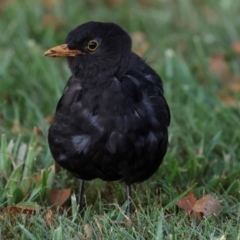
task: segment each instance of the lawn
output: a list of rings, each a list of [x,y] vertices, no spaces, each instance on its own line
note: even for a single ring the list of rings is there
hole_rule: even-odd
[[[170,239],[183,239],[240,240],[240,131],[238,130],[240,114],[240,1],[228,0],[215,0],[203,1],[187,0],[177,1],[117,0],[85,1],[63,0],[6,0],[0,2],[0,63],[0,218],[0,239]],[[85,216],[76,215],[76,202],[73,195],[78,192],[78,181],[69,173],[54,164],[47,143],[47,132],[57,104],[70,73],[65,59],[46,58],[42,54],[49,48],[63,43],[68,32],[78,25],[91,20],[115,22],[124,28],[133,38],[133,49],[147,61],[163,79],[165,95],[170,107],[172,118],[169,130],[169,149],[163,163],[156,174],[144,183],[134,186],[133,195],[134,213],[130,222],[124,213],[125,203],[125,184],[116,182],[111,183],[95,180],[87,183],[84,199],[85,205]],[[200,198],[206,194],[214,195],[221,202],[221,212],[217,215],[207,216],[200,220],[188,216],[187,212],[177,207],[175,203],[191,190]],[[52,189],[68,189],[72,189],[73,197],[66,200],[62,207],[69,210],[56,210],[50,206]],[[15,204],[21,205],[26,213],[17,213]],[[10,214],[5,213],[10,205],[14,211]]]

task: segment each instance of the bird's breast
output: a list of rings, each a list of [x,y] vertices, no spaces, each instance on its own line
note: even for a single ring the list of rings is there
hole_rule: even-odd
[[[50,147],[56,145],[68,154],[80,153],[85,155],[89,152],[104,148],[113,153],[123,150],[129,144],[136,143],[140,138],[151,139],[157,138],[154,133],[159,134],[161,126],[158,116],[159,109],[161,109],[161,97],[154,99],[150,97],[142,90],[127,76],[125,80],[121,81],[112,76],[105,84],[99,85],[97,87],[81,88],[72,87],[75,81],[69,83],[69,87],[64,93],[59,103],[59,107],[57,110],[55,120],[49,131]],[[160,107],[154,107],[155,101],[159,101]]]

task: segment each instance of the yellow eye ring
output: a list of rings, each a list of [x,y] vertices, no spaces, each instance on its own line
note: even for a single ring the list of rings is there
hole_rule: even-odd
[[[98,42],[94,40],[90,40],[87,45],[88,50],[93,51],[97,49],[98,47]]]

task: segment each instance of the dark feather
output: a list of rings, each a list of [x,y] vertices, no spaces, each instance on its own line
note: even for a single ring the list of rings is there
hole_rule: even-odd
[[[76,46],[83,51],[81,43],[92,38],[101,39],[102,48],[99,47],[99,52],[94,54],[88,53],[74,59],[69,59],[69,64],[73,74],[68,81],[64,92],[58,104],[54,121],[49,131],[49,145],[54,159],[63,167],[71,172],[80,179],[89,180],[96,178],[100,178],[107,181],[122,180],[129,184],[146,180],[157,170],[162,161],[168,147],[168,133],[167,128],[170,122],[170,112],[163,94],[163,88],[161,78],[139,57],[130,51],[131,41],[127,34],[120,28],[115,29],[115,25],[108,25],[100,35],[99,31],[94,32],[95,27],[90,24],[81,30],[81,26],[71,32],[67,39],[73,50]]]

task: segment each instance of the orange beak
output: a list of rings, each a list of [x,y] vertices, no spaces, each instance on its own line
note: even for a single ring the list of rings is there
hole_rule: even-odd
[[[83,54],[84,53],[79,50],[71,50],[69,49],[67,44],[62,44],[64,45],[61,45],[51,48],[44,53],[44,56],[53,57],[75,57],[81,54]]]

